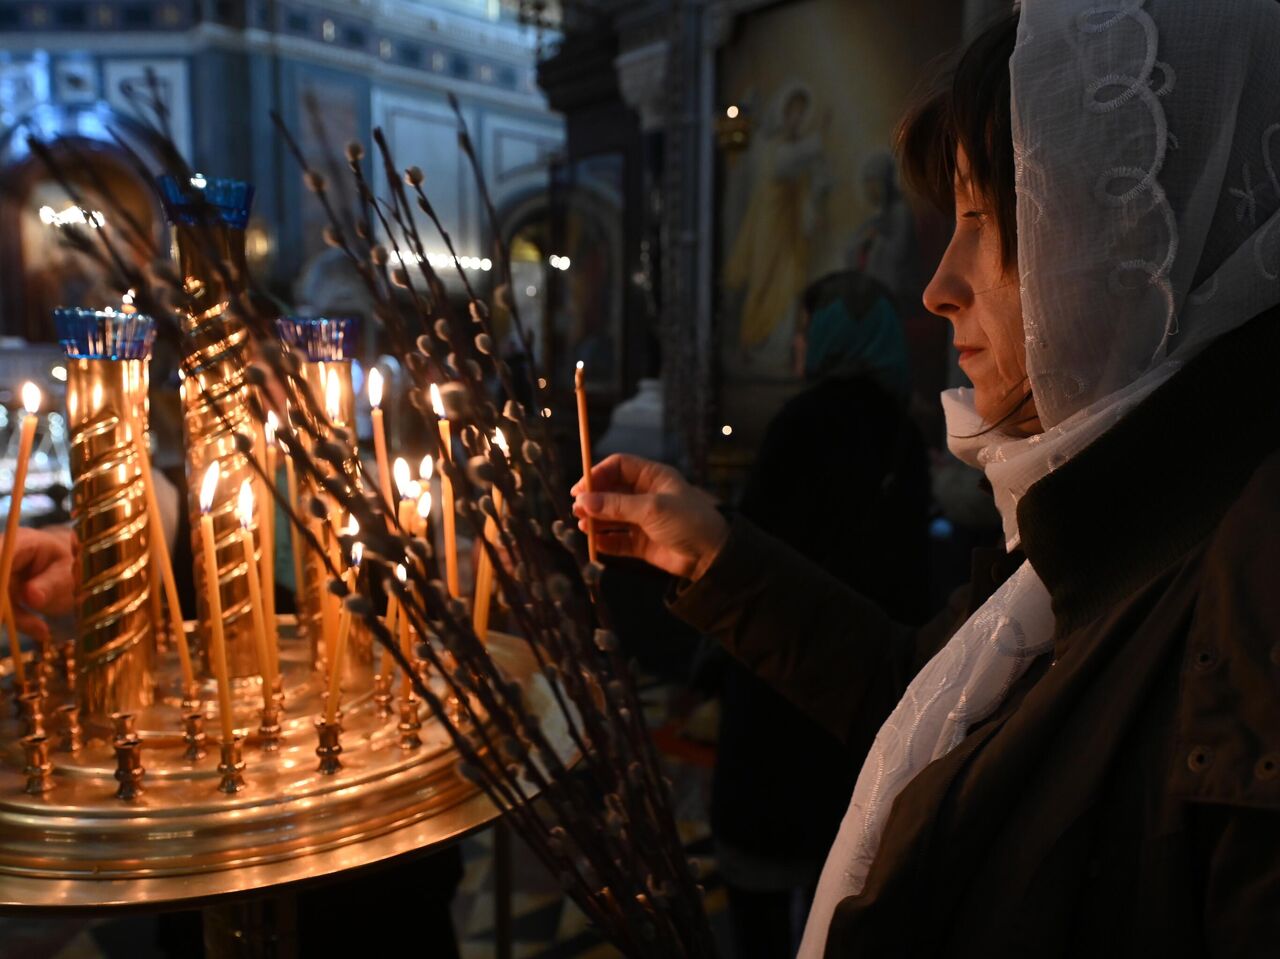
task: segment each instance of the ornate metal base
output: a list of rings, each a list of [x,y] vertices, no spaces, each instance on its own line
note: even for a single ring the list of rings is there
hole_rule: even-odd
[[[201,758],[192,759],[192,723],[184,722],[176,662],[161,662],[157,702],[135,716],[146,764],[145,790],[128,802],[117,799],[117,764],[111,729],[84,722],[84,746],[76,752],[51,751],[51,789],[27,792],[31,772],[17,720],[0,720],[0,912],[198,905],[222,897],[315,878],[454,840],[490,822],[497,814],[490,802],[456,772],[457,757],[439,723],[422,707],[421,748],[402,750],[400,723],[381,714],[373,700],[371,675],[342,706],[342,768],[329,775],[317,771],[315,718],[322,708],[323,686],[310,668],[310,648],[282,616],[281,657],[286,703],[277,751],[264,751],[259,731],[262,701],[260,685],[247,686],[237,691],[235,728],[243,735],[244,789],[231,794],[220,792],[219,753],[212,736]],[[550,720],[552,698],[521,642],[511,637],[492,635],[489,646],[510,676],[525,685],[531,705]],[[548,721],[547,733],[567,757],[571,750],[559,723]],[[218,729],[209,692],[206,730]]]

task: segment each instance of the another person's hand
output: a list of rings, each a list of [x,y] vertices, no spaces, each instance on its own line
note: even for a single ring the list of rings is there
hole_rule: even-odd
[[[74,533],[69,527],[58,527],[42,530],[21,527],[16,534],[10,583],[10,598],[18,630],[43,642],[50,640],[50,630],[45,618],[67,615],[74,607]]]
[[[711,495],[687,482],[675,469],[631,455],[614,454],[595,466],[591,473],[593,491],[586,494],[581,481],[573,487],[575,513],[581,529],[587,530],[588,520],[594,520],[597,549],[607,554],[635,557],[676,576],[696,581],[705,573],[728,537],[729,527]]]

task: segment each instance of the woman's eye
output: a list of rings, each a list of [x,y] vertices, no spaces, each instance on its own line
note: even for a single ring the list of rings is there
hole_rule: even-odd
[[[961,213],[961,219],[976,220],[980,221],[986,218],[987,214],[986,211],[980,210],[971,210]]]

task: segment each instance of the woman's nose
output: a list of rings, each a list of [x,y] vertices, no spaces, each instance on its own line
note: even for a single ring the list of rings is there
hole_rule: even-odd
[[[949,247],[923,294],[923,302],[926,309],[931,313],[954,321],[955,315],[972,305],[974,295],[972,286],[956,261],[953,248]]]

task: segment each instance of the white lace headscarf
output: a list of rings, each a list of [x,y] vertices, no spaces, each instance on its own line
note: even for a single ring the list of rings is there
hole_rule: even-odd
[[[995,491],[1009,546],[1018,544],[1016,506],[1029,487],[1094,441],[1212,341],[1280,302],[1280,2],[1266,0],[1025,0],[1010,69],[1017,197],[1018,255],[1029,377],[1044,433],[1024,439],[993,433],[952,443],[953,453],[984,469]],[[842,898],[861,892],[895,797],[922,768],[957,746],[972,725],[994,711],[1031,661],[1051,648],[1054,623],[1049,594],[1027,562],[981,607],[916,677],[874,741],[821,878],[800,951],[801,959],[822,957],[833,911]],[[969,389],[943,394],[949,435],[970,436],[984,429]]]

